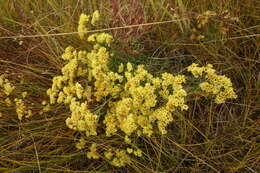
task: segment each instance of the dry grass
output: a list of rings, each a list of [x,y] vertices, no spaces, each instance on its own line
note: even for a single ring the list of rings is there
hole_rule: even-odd
[[[78,0],[57,1],[33,0],[29,1],[25,0],[17,1],[7,0],[0,2],[0,37],[13,36],[18,36],[17,39],[0,39],[0,69],[17,88],[16,92],[28,91],[29,96],[27,101],[33,111],[33,117],[25,120],[19,121],[14,109],[7,108],[0,103],[0,111],[6,113],[0,119],[0,172],[116,172],[241,172],[259,172],[260,153],[259,122],[260,109],[259,92],[260,79],[259,64],[260,33],[259,20],[259,2],[250,0],[206,1],[181,0],[174,2],[168,0],[132,1],[104,0],[100,1],[90,0],[86,1]],[[175,122],[169,128],[168,135],[138,139],[145,155],[142,159],[133,160],[133,164],[123,168],[116,168],[101,160],[88,160],[84,151],[75,150],[74,142],[78,134],[68,129],[64,122],[69,113],[61,106],[53,106],[51,112],[39,116],[42,100],[47,99],[46,91],[51,85],[51,78],[59,73],[62,66],[60,55],[69,44],[79,48],[85,48],[84,42],[80,41],[76,35],[54,36],[31,38],[19,38],[20,35],[50,34],[72,32],[76,31],[78,18],[81,12],[92,12],[97,9],[104,15],[102,28],[130,25],[151,22],[158,22],[175,19],[173,14],[178,14],[180,19],[187,18],[187,20],[163,24],[123,29],[111,31],[117,40],[114,46],[116,61],[130,61],[134,63],[145,63],[151,72],[158,73],[164,71],[178,73],[193,62],[201,64],[211,63],[221,72],[231,78],[238,95],[239,99],[220,105],[214,104],[212,100],[189,100],[189,111],[175,116]],[[222,20],[221,16],[212,19],[210,23],[200,31],[206,38],[201,41],[190,41],[191,30],[196,24],[195,16],[211,9],[218,14],[228,9],[230,14],[239,18],[240,22],[236,23],[226,23],[229,30],[225,36],[215,29]],[[99,143],[103,145],[110,143],[119,144],[122,137],[116,137],[111,139],[100,138]],[[95,139],[90,138],[89,143]]]

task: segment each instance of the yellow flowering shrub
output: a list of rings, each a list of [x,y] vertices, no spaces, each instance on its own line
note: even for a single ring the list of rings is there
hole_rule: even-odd
[[[142,150],[133,144],[133,137],[139,136],[150,137],[157,132],[163,135],[167,133],[167,126],[174,121],[174,112],[188,109],[186,102],[187,93],[185,89],[186,79],[185,75],[173,75],[169,73],[164,73],[159,76],[154,76],[146,70],[144,65],[134,65],[130,63],[119,65],[117,71],[110,70],[109,65],[112,54],[109,50],[114,38],[110,34],[104,33],[95,33],[88,36],[86,40],[92,45],[91,51],[78,51],[70,46],[66,48],[64,53],[61,57],[64,61],[64,65],[59,76],[54,76],[52,86],[46,91],[50,99],[50,104],[62,104],[70,109],[70,115],[66,120],[66,124],[70,129],[81,132],[82,136],[76,146],[79,149],[83,149],[87,143],[86,138],[90,136],[104,135],[108,138],[118,134],[123,135],[126,148],[124,149],[105,150],[96,143],[91,144],[87,153],[88,158],[96,159],[105,158],[114,166],[124,166],[131,163],[131,157],[142,157]],[[221,103],[230,98],[235,98],[235,94],[233,90],[230,80],[224,76],[217,75],[211,64],[203,67],[194,64],[187,68],[193,74],[195,78],[204,77],[205,81],[199,85],[203,91],[216,95],[216,103]],[[81,14],[78,29],[81,38],[87,36],[81,33],[87,31],[86,25],[90,26],[98,23],[99,15],[97,11],[91,16]]]

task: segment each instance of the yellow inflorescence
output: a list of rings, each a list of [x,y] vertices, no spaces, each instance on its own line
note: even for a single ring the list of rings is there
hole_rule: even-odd
[[[114,157],[110,163],[115,166],[120,167],[125,166],[130,163],[131,163],[131,159],[130,158],[126,152],[125,150],[121,150],[117,149],[114,154]]]
[[[119,134],[125,136],[124,141],[127,146],[132,145],[132,136],[145,136],[150,137],[157,132],[161,133],[162,135],[167,133],[167,126],[175,120],[173,116],[176,111],[188,110],[188,106],[186,103],[187,91],[183,88],[187,78],[183,75],[173,75],[169,73],[164,73],[160,76],[156,77],[147,71],[144,65],[134,65],[129,62],[126,65],[120,64],[115,72],[110,69],[109,65],[111,54],[108,49],[113,41],[113,37],[109,34],[105,33],[97,33],[89,35],[87,39],[93,46],[91,51],[77,51],[70,46],[66,48],[62,58],[65,64],[62,70],[62,75],[54,77],[52,86],[47,92],[50,99],[50,104],[62,104],[69,107],[71,114],[66,120],[66,125],[71,129],[84,133],[86,137],[98,135],[104,130],[107,137]],[[205,76],[206,80],[200,84],[201,89],[216,96],[215,102],[222,103],[228,98],[236,98],[230,80],[224,76],[217,75],[211,65],[199,68],[197,64],[193,64],[187,69],[197,78]],[[119,149],[111,151],[103,151],[103,158],[108,159],[112,165],[119,166],[124,166],[131,162],[129,154],[134,156],[141,157],[143,152],[139,149],[128,148],[124,150]],[[79,30],[84,30],[84,24],[92,25],[97,24],[99,17],[98,11],[92,15],[92,21],[89,16],[82,14],[79,23]],[[102,158],[97,149],[98,144],[93,144],[89,147],[89,151],[86,157],[97,159]],[[79,149],[84,148],[86,142],[83,138],[75,145]]]
[[[75,144],[77,145],[75,145],[77,149],[83,149],[84,148],[86,144],[86,140],[84,138],[80,138],[79,142],[77,143]]]
[[[92,17],[91,22],[92,25],[96,25],[98,23],[100,19],[100,15],[98,10],[97,10],[93,13]]]
[[[79,36],[82,40],[83,39],[85,35],[85,32],[88,31],[88,27],[87,29],[86,25],[89,21],[90,20],[90,16],[89,16],[85,14],[81,14],[80,16],[78,28]]]
[[[16,99],[18,98],[14,99],[14,101],[16,106],[16,110],[18,117],[19,120],[22,120],[23,117],[26,117],[27,118],[31,116],[32,115],[32,111],[26,107],[23,100],[21,99]]]
[[[211,64],[209,64],[206,66],[202,67],[198,67],[198,64],[193,63],[192,65],[188,67],[188,71],[189,71],[197,78],[199,77],[204,78],[204,81],[201,83],[199,85],[202,90],[210,94],[212,94],[216,96],[215,99],[215,103],[220,104],[225,102],[227,98],[228,99],[233,98],[237,98],[237,96],[234,91],[230,79],[223,75],[217,75]]]
[[[91,151],[87,152],[87,156],[90,160],[92,158],[95,159],[99,159],[100,157],[96,150],[97,150],[96,145],[96,143],[93,143],[89,148],[89,150]]]
[[[0,96],[3,96],[4,99],[3,102],[5,106],[9,107],[13,106],[16,110],[17,116],[18,114],[18,118],[20,121],[24,117],[28,118],[29,117],[32,115],[32,109],[31,111],[25,103],[25,100],[28,94],[27,92],[23,92],[17,97],[18,98],[14,97],[14,92],[15,86],[13,86],[7,78],[6,80],[4,75],[1,75],[0,78]]]
[[[0,78],[0,86],[3,93],[7,96],[9,96],[15,88],[9,81],[8,79],[5,79],[4,75],[1,75]]]

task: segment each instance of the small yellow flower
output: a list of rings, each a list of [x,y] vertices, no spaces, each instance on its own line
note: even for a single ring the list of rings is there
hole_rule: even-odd
[[[116,153],[114,158],[111,162],[112,165],[119,167],[125,166],[131,162],[130,158],[129,157],[124,150],[116,150],[115,153]]]
[[[32,110],[28,110],[27,113],[26,118],[28,118],[32,116]]]
[[[129,144],[131,144],[131,142],[132,142],[130,138],[126,135],[124,139],[125,142]]]
[[[4,82],[4,75],[0,75],[0,87],[3,86]]]
[[[6,82],[3,86],[4,88],[4,92],[7,96],[10,95],[15,88],[16,87],[12,86],[9,82],[7,84]]]
[[[108,152],[104,152],[104,156],[108,159],[111,160],[113,156],[113,153],[109,151]]]
[[[204,68],[198,67],[198,64],[194,63],[188,67],[188,71],[190,71],[193,75],[195,78],[201,77],[204,70]]]
[[[49,112],[51,109],[50,104],[46,104],[48,105],[45,105],[42,111],[45,112]]]
[[[79,99],[81,99],[84,91],[83,87],[81,86],[82,85],[77,82],[75,86],[76,86],[76,94]]]
[[[86,140],[84,138],[80,138],[79,142],[77,143],[76,144],[76,148],[80,150],[84,148],[86,143]]]
[[[124,71],[124,65],[121,63],[118,68],[118,72],[121,73]]]
[[[12,102],[10,98],[6,98],[5,101],[5,103],[8,105],[6,106],[11,106],[12,104]]]
[[[78,25],[79,23],[78,28],[79,36],[82,40],[83,39],[85,34],[84,31],[85,33],[88,29],[86,26],[86,25],[89,21],[90,20],[90,16],[89,16],[85,14],[81,14],[79,20],[79,21]]]
[[[133,149],[131,148],[127,148],[127,152],[130,154],[133,153]]]
[[[134,155],[139,156],[137,157],[142,157],[142,150],[138,149],[135,151],[134,150]]]
[[[96,143],[93,143],[89,148],[89,150],[91,151],[87,152],[87,156],[90,160],[92,158],[95,159],[99,159],[100,157],[96,150],[97,150],[96,145],[97,147]]]
[[[97,9],[96,11],[94,11],[93,15],[92,13],[92,18],[91,23],[92,25],[96,25],[97,23],[100,19],[100,15]]]
[[[128,72],[131,72],[133,69],[132,64],[128,62],[127,64],[127,68]]]
[[[47,103],[46,99],[45,101],[44,99],[41,104],[44,105],[48,104]]]
[[[65,50],[65,51],[62,56],[61,56],[63,60],[69,60],[73,59],[73,54],[74,48],[72,46],[68,46]]]
[[[64,101],[66,96],[65,95],[62,91],[60,93],[59,91],[58,100],[57,98],[57,103],[59,103],[59,104],[63,102]]]

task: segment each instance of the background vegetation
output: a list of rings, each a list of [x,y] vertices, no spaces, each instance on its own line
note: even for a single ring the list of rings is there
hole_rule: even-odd
[[[32,110],[32,118],[19,121],[14,109],[3,106],[3,99],[1,95],[0,111],[4,113],[0,119],[0,172],[125,172],[259,172],[260,152],[259,124],[260,104],[259,98],[260,72],[259,46],[260,26],[260,3],[255,0],[219,0],[215,1],[203,0],[194,1],[190,0],[121,0],[84,0],[21,0],[17,1],[7,0],[0,2],[0,73],[5,74],[11,83],[16,86],[16,93],[27,91],[28,95],[26,102]],[[79,48],[83,48],[87,45],[78,38],[78,34],[54,34],[75,32],[77,28],[78,18],[82,12],[91,13],[98,9],[103,17],[101,28],[134,25],[145,23],[154,23],[146,26],[130,27],[108,31],[117,39],[113,47],[116,59],[115,63],[129,61],[136,64],[144,63],[152,73],[170,72],[175,74],[182,71],[193,62],[203,65],[210,63],[219,71],[231,78],[239,98],[220,105],[214,104],[214,100],[189,100],[190,109],[178,117],[170,127],[167,135],[141,139],[145,157],[124,168],[116,168],[104,161],[96,160],[87,160],[85,151],[80,151],[75,148],[75,138],[78,134],[66,127],[65,120],[68,114],[62,107],[52,106],[50,112],[40,115],[41,105],[42,100],[47,100],[46,91],[52,84],[52,77],[60,73],[62,62],[60,57],[66,47],[70,45]],[[208,21],[201,26],[197,26],[205,19],[205,13],[208,10],[216,12],[208,16]],[[114,143],[119,146],[118,137],[107,141],[99,141],[99,143]],[[30,37],[20,37],[24,35],[39,35]],[[170,20],[177,20],[173,22],[162,23]],[[198,15],[204,15],[201,19]],[[158,24],[153,22],[163,22]]]

